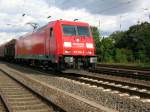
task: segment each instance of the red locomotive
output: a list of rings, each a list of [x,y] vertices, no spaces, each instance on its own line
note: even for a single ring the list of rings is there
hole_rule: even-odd
[[[16,61],[18,61],[24,63],[31,63],[37,65],[41,65],[46,67],[50,67],[50,66],[60,70],[62,69],[71,68],[78,68],[82,67],[85,68],[94,67],[97,60],[95,53],[94,41],[91,33],[89,25],[87,23],[71,21],[70,21],[59,20],[50,22],[46,25],[38,29],[34,32],[30,33],[20,37],[19,39],[15,40],[9,42],[4,45],[0,46],[0,56],[3,56],[12,59],[13,56]]]

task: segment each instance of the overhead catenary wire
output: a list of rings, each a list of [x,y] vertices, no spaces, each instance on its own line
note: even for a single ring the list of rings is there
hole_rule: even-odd
[[[126,2],[122,2],[117,4],[111,5],[112,6],[105,9],[101,9],[103,10],[99,11],[99,14],[103,14],[102,13],[110,11],[112,9],[116,9],[123,5],[127,5],[135,2],[131,1],[128,1]],[[122,8],[121,7],[121,9],[122,9]]]
[[[125,3],[125,4],[120,3],[120,5],[113,6],[106,9],[100,11],[100,15],[101,14],[108,11],[112,9],[118,9],[116,8],[120,7],[121,4],[123,5],[128,4],[132,4],[133,2],[134,1],[129,1]],[[127,14],[129,13],[125,13],[123,14],[122,14],[118,17],[120,17],[120,26],[119,24],[120,31],[122,29],[122,25],[121,21],[122,23],[122,18]],[[134,13],[140,12],[144,10],[138,9],[140,10],[135,10]],[[148,13],[148,17],[150,21],[150,13]],[[127,7],[123,7],[120,9],[125,9]],[[149,9],[147,8],[146,8],[147,10]],[[139,18],[138,17],[138,19],[139,19]],[[100,21],[100,20],[99,19],[99,21]],[[99,24],[99,26],[100,26],[100,25]]]

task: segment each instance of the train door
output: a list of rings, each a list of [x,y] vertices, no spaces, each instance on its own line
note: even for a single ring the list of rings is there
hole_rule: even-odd
[[[56,40],[54,32],[54,28],[50,28],[50,54],[54,56],[56,52],[55,53],[56,49]]]
[[[53,27],[50,27],[47,32],[49,33],[47,33],[46,44],[46,54],[51,57],[52,61],[54,56],[55,56],[56,46],[56,40],[54,35],[54,31]]]
[[[48,55],[49,57],[50,53],[50,32],[48,28],[47,30],[46,33],[47,31],[46,36],[45,42],[46,44],[46,55]]]

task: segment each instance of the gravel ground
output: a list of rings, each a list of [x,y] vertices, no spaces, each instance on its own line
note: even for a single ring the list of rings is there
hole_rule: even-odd
[[[25,76],[24,74],[6,67],[3,66],[2,69],[9,74],[9,75],[14,77],[25,85],[30,88],[32,88],[32,90],[37,92],[39,94],[43,96],[45,96],[44,97],[68,112],[118,112],[118,111],[111,109],[94,102],[95,101],[89,101],[89,100],[73,94],[71,93],[66,92],[60,89],[55,88],[55,87],[43,82],[44,81],[39,81],[34,78]]]
[[[56,87],[60,89],[62,89],[70,93],[72,93],[76,95],[82,96],[82,97],[90,100],[100,104],[119,111],[122,112],[150,112],[150,103],[144,103],[137,99],[129,99],[129,97],[125,96],[120,96],[116,93],[110,93],[113,91],[104,91],[104,90],[100,88],[94,87],[88,85],[82,84],[72,80],[60,77],[48,75],[42,75],[42,73],[30,71],[27,72],[26,70],[24,71],[25,75],[28,75],[32,77],[48,84]]]
[[[66,91],[83,97],[90,100],[95,101],[100,104],[104,106],[108,106],[108,107],[112,108],[121,112],[150,112],[150,105],[145,103],[143,103],[139,101],[134,99],[132,100],[128,99],[128,97],[119,97],[118,94],[113,94],[109,92],[104,91],[100,88],[94,87],[88,85],[82,84],[72,80],[58,77],[48,76],[40,76],[40,77],[36,75],[31,75],[30,73],[30,76],[39,80],[45,82],[58,88],[62,89]]]

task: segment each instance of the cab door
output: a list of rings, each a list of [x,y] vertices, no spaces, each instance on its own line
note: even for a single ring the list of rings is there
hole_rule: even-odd
[[[46,55],[50,55],[50,31],[51,30],[47,29],[46,34],[45,45],[46,43],[45,50],[46,48],[45,52],[46,50]]]
[[[55,55],[56,53],[56,40],[54,32],[54,28],[52,27],[51,26],[49,35],[50,39],[49,50],[51,55]]]

